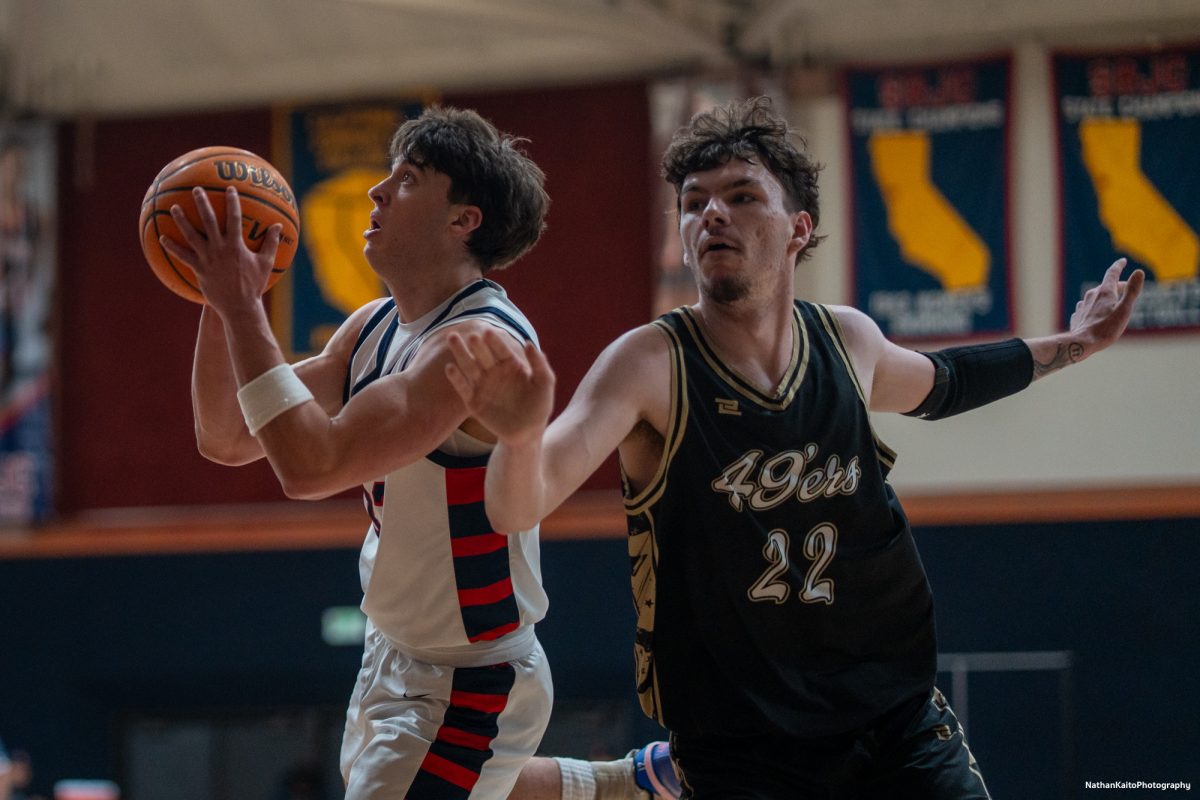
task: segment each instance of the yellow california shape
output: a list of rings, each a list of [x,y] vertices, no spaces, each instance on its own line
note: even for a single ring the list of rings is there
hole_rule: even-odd
[[[931,141],[926,131],[876,131],[867,142],[872,171],[886,207],[889,232],[897,242],[904,260],[932,275],[948,290],[967,290],[985,286],[988,277],[991,257],[985,244],[934,185],[931,178]]]
[[[1083,161],[1097,195],[1100,219],[1112,238],[1114,249],[1127,253],[1150,269],[1158,282],[1196,280],[1200,264],[1200,238],[1143,173],[1140,166],[1141,130],[1138,120],[1122,118],[1086,118],[1078,125]]]

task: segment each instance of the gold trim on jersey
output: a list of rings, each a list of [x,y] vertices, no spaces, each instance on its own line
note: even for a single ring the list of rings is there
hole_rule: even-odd
[[[869,410],[870,406],[845,343],[845,335],[839,320],[826,305],[809,304],[821,321],[848,371],[864,409],[868,411],[868,421],[875,445],[877,456],[882,464],[890,471],[894,466],[897,456],[896,452],[880,439],[870,422]]]
[[[655,662],[653,644],[656,618],[658,547],[653,514],[648,508],[636,516],[637,526],[632,525],[628,545],[631,567],[631,581],[637,620],[634,646],[635,664],[635,684],[640,706],[646,715],[662,724],[661,695]]]
[[[658,469],[649,484],[635,496],[630,496],[628,477],[621,466],[621,477],[626,496],[624,505],[629,531],[627,545],[630,558],[632,594],[637,617],[634,647],[636,689],[640,706],[646,715],[662,724],[661,695],[655,663],[653,646],[657,601],[657,571],[659,552],[653,509],[666,489],[669,467],[683,440],[689,409],[683,347],[676,331],[662,320],[656,320],[653,324],[661,330],[667,339],[670,364],[670,404],[667,427]]]
[[[684,306],[675,311],[697,345],[697,350],[717,376],[731,388],[749,400],[768,410],[779,411],[786,409],[799,389],[807,369],[810,351],[807,327],[801,318],[797,309],[793,305],[792,326],[792,351],[789,364],[773,395],[763,392],[736,370],[723,362],[706,338],[700,325],[691,308]]]
[[[682,343],[675,330],[660,319],[651,324],[662,331],[668,340],[668,350],[671,364],[670,375],[670,406],[667,429],[658,468],[653,478],[641,492],[634,496],[625,498],[625,512],[629,516],[638,514],[658,501],[666,487],[666,475],[671,462],[681,444],[689,412],[686,371],[684,367]],[[623,474],[623,484],[628,487],[628,482]]]

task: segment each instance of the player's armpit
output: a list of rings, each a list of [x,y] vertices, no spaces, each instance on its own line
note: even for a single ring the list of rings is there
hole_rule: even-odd
[[[628,332],[607,347],[584,377],[567,407],[548,429],[546,439],[546,473],[551,482],[547,494],[552,509],[568,497],[619,447],[623,464],[633,480],[648,479],[657,468],[662,454],[658,447],[665,438],[671,407],[671,373],[668,340],[656,327],[647,325]],[[647,427],[654,429],[658,437],[634,437],[635,430]]]
[[[847,306],[830,306],[840,329],[856,374],[870,409],[874,411],[905,412],[917,406],[928,393],[933,384],[933,367],[928,358],[890,342],[871,318],[861,311]]]
[[[297,374],[313,394],[318,404],[331,416],[337,414],[342,408],[346,374],[355,344],[364,326],[386,298],[380,298],[360,307],[341,324],[319,353],[296,363],[295,368]]]

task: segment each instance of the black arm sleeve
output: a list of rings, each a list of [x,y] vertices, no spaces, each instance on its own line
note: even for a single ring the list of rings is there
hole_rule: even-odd
[[[921,404],[905,415],[930,420],[946,418],[984,405],[1022,390],[1031,383],[1033,376],[1033,358],[1028,346],[1022,339],[1016,338],[999,342],[950,348],[938,351],[921,353],[932,360],[936,368],[933,388]]]

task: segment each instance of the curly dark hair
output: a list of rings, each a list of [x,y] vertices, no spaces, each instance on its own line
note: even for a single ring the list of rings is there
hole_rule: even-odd
[[[809,213],[815,230],[819,221],[818,176],[821,166],[808,157],[806,143],[773,108],[770,97],[760,96],[741,101],[734,101],[693,116],[689,123],[676,132],[661,161],[662,176],[676,189],[677,205],[682,184],[689,174],[719,167],[734,158],[763,165],[780,182],[789,214],[802,210]],[[796,257],[797,263],[806,258],[824,237],[814,235]]]
[[[435,106],[427,109],[417,118],[405,121],[392,137],[388,152],[393,160],[405,159],[422,168],[431,168],[448,176],[451,182],[448,199],[453,203],[465,203],[479,207],[482,213],[481,225],[470,235],[467,246],[485,272],[506,267],[532,248],[543,233],[550,200],[544,188],[545,174],[520,147],[528,140],[502,133],[491,123],[472,110]]]

